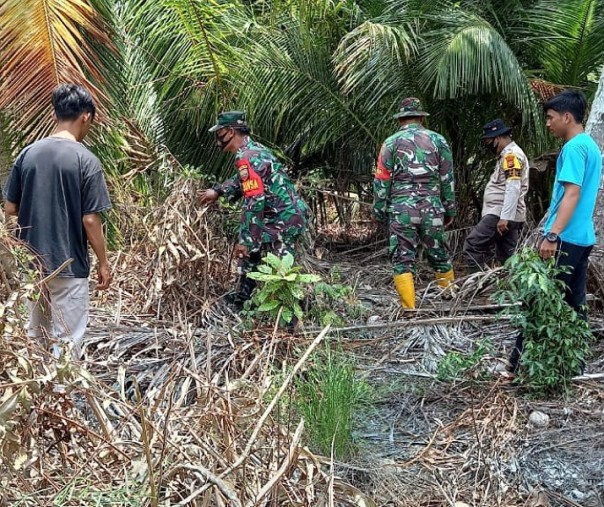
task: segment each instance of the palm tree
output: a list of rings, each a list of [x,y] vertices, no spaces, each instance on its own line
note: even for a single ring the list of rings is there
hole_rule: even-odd
[[[6,0],[0,8],[0,62],[0,110],[11,115],[13,127],[30,139],[42,135],[50,126],[47,101],[51,89],[60,81],[76,79],[95,89],[110,116],[96,149],[114,168],[115,174],[158,174],[158,169],[175,162],[200,168],[206,175],[223,178],[232,170],[228,160],[217,151],[207,129],[221,108],[247,109],[256,135],[290,161],[299,175],[319,171],[335,188],[348,189],[351,184],[365,190],[379,144],[395,127],[390,115],[404,95],[419,95],[431,112],[430,126],[444,133],[454,148],[461,201],[469,209],[479,204],[480,186],[492,163],[480,154],[479,129],[487,120],[500,116],[516,127],[516,134],[528,152],[539,153],[547,146],[536,90],[543,94],[562,86],[579,86],[592,93],[604,57],[603,0],[466,0],[459,2],[426,2],[419,0],[293,0],[272,2],[175,0],[126,0],[112,4],[107,0]],[[38,44],[23,43],[25,30]],[[32,20],[27,26],[21,22],[25,11]]]
[[[104,121],[109,107],[107,88],[107,74],[115,69],[115,49],[112,38],[109,3],[104,0],[4,0],[0,5],[0,111],[11,119],[13,129],[18,132],[21,140],[32,140],[48,134],[52,127],[50,96],[52,91],[58,84],[70,81],[82,83],[94,92],[100,103],[99,117]]]

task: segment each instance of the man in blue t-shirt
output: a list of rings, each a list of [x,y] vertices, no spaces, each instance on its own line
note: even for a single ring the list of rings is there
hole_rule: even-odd
[[[563,139],[565,143],[557,160],[556,174],[550,206],[544,230],[544,236],[539,248],[540,255],[544,260],[556,255],[558,266],[569,266],[569,272],[558,275],[566,286],[565,300],[585,319],[585,301],[588,258],[596,241],[593,216],[602,173],[602,154],[594,140],[584,132],[583,124],[587,103],[585,96],[582,92],[567,90],[550,99],[544,106],[548,127],[553,136]],[[516,370],[522,348],[522,337],[518,337],[515,349],[510,359],[511,367]]]
[[[596,143],[584,130],[582,125],[586,108],[586,99],[582,92],[568,90],[548,100],[544,107],[547,117],[547,126],[553,135],[566,141],[557,160],[556,176],[548,216],[544,230],[544,238],[539,249],[541,257],[545,259],[557,255],[558,265],[571,267],[570,272],[559,276],[567,285],[566,300],[580,314],[585,303],[586,281],[589,255],[596,241],[593,216],[601,178],[602,164],[602,155]]]

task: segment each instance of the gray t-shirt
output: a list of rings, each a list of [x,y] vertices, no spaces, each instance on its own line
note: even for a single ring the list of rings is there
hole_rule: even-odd
[[[32,144],[24,149],[16,159],[3,193],[5,199],[19,206],[18,221],[20,228],[20,237],[25,241],[39,254],[46,274],[53,272],[67,259],[73,258],[73,262],[58,275],[62,277],[88,278],[90,271],[86,233],[82,221],[83,215],[97,213],[112,207],[100,163],[97,157],[80,143],[65,138],[49,137]]]

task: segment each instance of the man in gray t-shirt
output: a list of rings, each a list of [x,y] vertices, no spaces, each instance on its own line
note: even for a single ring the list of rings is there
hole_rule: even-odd
[[[38,301],[30,304],[30,318],[27,329],[31,338],[52,338],[70,345],[74,357],[78,358],[88,318],[89,295],[88,282],[90,271],[88,248],[89,242],[98,259],[98,290],[109,288],[111,277],[99,213],[110,208],[111,204],[99,160],[80,143],[88,133],[96,111],[92,97],[87,90],[77,85],[69,84],[56,87],[52,99],[58,126],[52,135],[25,148],[17,157],[4,190],[6,216],[17,216],[19,237],[27,243],[37,255],[45,275],[61,270],[46,283],[47,294]],[[61,352],[56,344],[53,348],[56,356]]]

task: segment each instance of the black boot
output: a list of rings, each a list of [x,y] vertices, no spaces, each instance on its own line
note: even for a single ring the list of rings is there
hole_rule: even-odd
[[[517,373],[519,366],[519,364],[523,349],[523,337],[521,333],[519,333],[516,338],[516,342],[509,359],[509,364],[508,371],[512,373]]]
[[[250,299],[254,290],[256,286],[256,281],[249,278],[244,274],[240,278],[238,292],[234,295],[233,299],[233,303],[236,308],[239,311],[243,310],[245,302]]]
[[[237,311],[243,310],[245,302],[249,300],[256,286],[256,281],[247,277],[247,274],[256,269],[261,260],[261,251],[250,253],[249,257],[244,259],[240,259],[238,264],[239,280],[239,286],[237,292],[230,297],[230,301]]]

